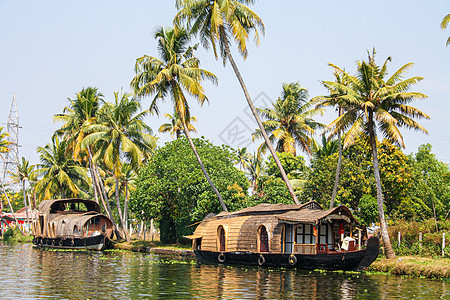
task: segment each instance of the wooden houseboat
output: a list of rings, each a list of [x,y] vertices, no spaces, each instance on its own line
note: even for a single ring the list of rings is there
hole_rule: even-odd
[[[34,221],[33,232],[34,238],[32,243],[39,247],[74,249],[102,250],[111,246],[111,239],[113,232],[113,225],[110,219],[101,213],[100,207],[98,203],[92,200],[74,198],[72,199],[44,200],[40,204],[38,218]]]
[[[209,214],[197,227],[194,234],[186,237],[192,239],[194,251],[200,261],[239,264],[292,267],[306,269],[349,270],[361,271],[372,263],[378,255],[379,249],[379,241],[375,236],[366,240],[364,250],[361,244],[361,233],[358,242],[352,236],[358,222],[346,206],[341,206],[325,211],[315,200],[301,205],[269,204],[261,204],[230,213],[223,212],[217,215]]]

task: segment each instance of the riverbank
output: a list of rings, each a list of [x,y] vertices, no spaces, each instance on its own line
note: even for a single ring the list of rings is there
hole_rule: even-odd
[[[367,271],[383,272],[394,275],[420,277],[434,279],[450,279],[450,259],[446,258],[438,258],[436,259],[424,257],[410,256],[404,256],[402,257],[397,257],[393,259],[385,259],[387,258],[378,259],[370,265]]]
[[[160,242],[136,241],[126,242],[118,243],[114,245],[114,249],[122,250],[126,250],[136,252],[150,253],[168,255],[190,257],[196,257],[190,246],[168,245],[161,244]]]

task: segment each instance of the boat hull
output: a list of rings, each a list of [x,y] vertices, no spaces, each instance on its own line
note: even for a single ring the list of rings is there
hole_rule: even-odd
[[[33,238],[33,243],[36,247],[41,248],[69,249],[88,250],[104,250],[112,247],[112,243],[109,238],[103,235],[96,235],[98,236],[83,238],[63,238],[59,237],[55,238],[37,237]]]
[[[375,238],[371,238],[368,242],[367,248],[363,250],[353,251],[344,251],[340,252],[336,251],[331,251],[315,254],[291,254],[269,253],[237,252],[220,252],[196,250],[194,251],[200,262],[207,263],[222,263],[260,266],[277,267],[297,268],[310,270],[315,269],[334,270],[361,271],[368,267],[374,261],[378,255],[379,247],[379,240]]]

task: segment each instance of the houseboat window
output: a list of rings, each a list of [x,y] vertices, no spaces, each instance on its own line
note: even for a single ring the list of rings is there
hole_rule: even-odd
[[[221,226],[220,225],[218,229],[219,245],[219,251],[225,251],[225,242],[226,240],[225,235],[225,231],[223,227]]]
[[[313,230],[313,226],[308,224],[300,224],[296,226],[296,238],[295,240],[297,244],[315,244],[316,242],[316,238],[314,235]]]
[[[261,226],[260,229],[259,233],[260,235],[260,252],[269,252],[268,237],[267,231],[265,227],[266,226]]]
[[[319,233],[318,231],[319,237],[319,243],[324,244],[328,244],[328,227],[325,223],[325,225],[321,225],[317,228],[319,228]]]
[[[44,216],[39,216],[39,220],[41,232],[41,234],[44,234]]]

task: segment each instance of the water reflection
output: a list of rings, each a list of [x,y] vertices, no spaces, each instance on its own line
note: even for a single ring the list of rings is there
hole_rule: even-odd
[[[254,299],[391,299],[450,299],[447,282],[358,273],[303,271],[299,270],[235,267],[220,265],[201,265],[187,260],[125,252],[82,252],[48,251],[34,249],[29,245],[10,245],[0,244],[0,299],[43,299],[47,298],[68,299]]]

